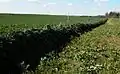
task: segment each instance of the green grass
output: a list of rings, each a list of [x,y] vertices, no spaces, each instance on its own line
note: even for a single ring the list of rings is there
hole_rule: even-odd
[[[51,59],[42,60],[41,59],[40,64],[38,67],[38,74],[119,74],[120,72],[120,19],[111,18],[111,20],[110,18],[106,24],[99,27],[90,32],[86,33],[80,37],[78,37],[73,40],[64,48],[62,52],[59,53],[59,57],[53,55]]]

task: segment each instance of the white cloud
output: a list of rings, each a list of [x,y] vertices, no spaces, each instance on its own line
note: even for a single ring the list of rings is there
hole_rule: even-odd
[[[30,1],[39,1],[37,0],[27,0]]]
[[[49,5],[53,5],[57,3],[48,3]]]
[[[47,7],[47,4],[44,4],[43,7]]]
[[[57,3],[54,3],[50,2],[52,3],[43,4],[43,7],[46,7],[50,5],[55,5]]]
[[[89,3],[89,1],[85,0],[84,3]]]
[[[97,4],[99,7],[102,6],[103,3],[106,3],[110,0],[93,0],[93,2]]]
[[[12,0],[0,0],[0,2],[10,2]]]
[[[120,6],[117,6],[109,10],[109,13],[111,11],[115,11],[120,12]]]
[[[110,0],[100,0],[98,1],[102,1],[105,2]]]
[[[39,2],[41,0],[0,0],[0,2],[5,2],[16,1],[26,1],[35,2]]]
[[[33,2],[42,2],[39,0],[28,0],[26,1]]]
[[[74,4],[71,3],[66,4],[70,6]]]
[[[108,2],[110,0],[92,0],[95,2]]]

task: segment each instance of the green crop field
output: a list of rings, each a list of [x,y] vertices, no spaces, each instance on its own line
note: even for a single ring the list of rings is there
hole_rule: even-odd
[[[31,24],[29,25],[36,24],[40,24],[44,25],[47,24],[59,24],[61,22],[63,24],[72,24],[79,23],[80,19],[82,23],[87,21],[85,20],[87,19],[88,20],[93,19],[94,20],[98,20],[100,17],[93,18],[89,17],[82,16],[82,18],[79,16],[70,16],[69,19],[71,21],[67,22],[68,17],[64,15],[39,15],[35,14],[37,15],[33,14],[0,14],[0,24]]]
[[[94,16],[71,16],[69,17],[69,21],[67,21],[67,16],[47,15],[42,15],[12,14],[0,14],[0,57],[4,59],[0,59],[0,66],[2,69],[0,72],[7,70],[3,73],[5,74],[9,73],[6,71],[11,71],[15,74],[18,74],[17,70],[20,71],[24,69],[26,70],[25,68],[27,64],[30,64],[29,72],[26,74],[31,74],[30,70],[36,71],[35,74],[79,74],[77,73],[84,74],[106,74],[106,73],[110,74],[119,72],[119,65],[118,67],[119,61],[119,40],[119,28],[119,19],[107,19],[106,17]],[[22,69],[18,66],[23,61],[26,63],[21,65],[24,67]],[[117,38],[117,40],[113,39]]]
[[[69,17],[69,21],[67,21],[68,19],[68,17],[63,15],[59,16],[61,15],[40,15],[24,14],[0,14],[0,34],[2,35],[8,33],[10,33],[14,31],[20,31],[27,30],[33,28],[38,28],[36,29],[40,28],[38,29],[45,27],[47,25],[53,26],[57,26],[61,25],[64,26],[68,26],[74,24],[80,23],[87,24],[95,23],[99,21],[104,19],[104,17],[94,16],[90,17],[86,16],[71,16]]]
[[[80,37],[77,37],[70,42],[64,49],[63,47],[63,51],[58,54],[60,56],[55,56],[50,59],[46,59],[46,58],[41,61],[39,66],[38,67],[38,74],[120,74],[120,39],[120,19],[116,18],[110,18],[107,22],[107,23],[99,27],[94,29],[93,31],[88,32],[84,34]]]

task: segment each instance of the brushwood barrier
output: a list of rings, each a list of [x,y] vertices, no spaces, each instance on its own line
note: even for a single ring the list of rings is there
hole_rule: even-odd
[[[57,29],[52,27],[49,25],[47,25],[47,29],[41,30],[43,29],[33,29],[24,31],[20,31],[14,32],[6,36],[0,36],[0,66],[1,68],[0,73],[5,74],[22,74],[23,70],[26,67],[21,67],[20,65],[22,61],[26,62],[24,66],[28,64],[30,65],[28,69],[29,70],[33,70],[34,72],[36,68],[39,64],[41,56],[42,58],[46,54],[50,52],[54,51],[58,53],[58,52],[62,51],[62,49],[72,38],[73,37],[79,36],[85,32],[90,31],[94,28],[95,28],[106,23],[108,19],[105,19],[93,24],[82,24],[80,23],[71,25],[67,27],[61,27]]]

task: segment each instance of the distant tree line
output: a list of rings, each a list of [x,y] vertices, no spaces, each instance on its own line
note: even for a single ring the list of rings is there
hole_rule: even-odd
[[[111,12],[113,11],[109,12],[108,14],[108,12],[104,15],[107,17],[112,17],[119,18],[120,16],[120,12]]]

